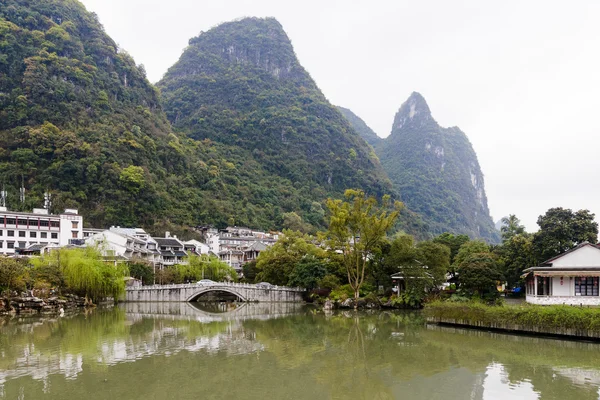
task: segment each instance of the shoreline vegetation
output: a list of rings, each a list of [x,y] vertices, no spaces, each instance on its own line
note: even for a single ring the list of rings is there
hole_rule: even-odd
[[[564,336],[576,338],[600,340],[600,308],[577,307],[565,305],[543,306],[527,304],[519,305],[487,305],[475,302],[464,303],[435,301],[425,305],[424,314],[429,323],[505,331],[534,334]]]

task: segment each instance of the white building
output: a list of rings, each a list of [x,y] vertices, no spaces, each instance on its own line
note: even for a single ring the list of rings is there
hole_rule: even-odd
[[[61,247],[69,245],[83,245],[83,217],[79,215],[77,209],[66,209],[61,215],[52,215],[45,209],[34,209],[32,213],[7,211],[6,207],[0,207],[0,254],[9,255],[19,254],[21,250],[26,250],[33,245],[47,247]]]
[[[211,251],[210,247],[206,244],[196,240],[191,240],[184,242],[184,244],[185,249],[188,253],[192,253],[198,255],[207,254]]]
[[[546,261],[540,265],[525,270],[526,280],[526,301],[529,303],[545,305],[565,304],[572,305],[589,305],[600,306],[599,284],[600,276],[600,246],[585,242],[562,254]]]

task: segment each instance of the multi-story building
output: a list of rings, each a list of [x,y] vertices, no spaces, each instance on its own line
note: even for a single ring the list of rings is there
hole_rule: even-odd
[[[161,265],[166,266],[180,264],[184,264],[188,261],[184,260],[188,255],[185,249],[185,244],[175,236],[171,237],[170,232],[166,232],[164,238],[154,237],[153,240],[157,243],[161,256]]]
[[[62,213],[58,215],[49,214],[47,209],[34,209],[32,213],[8,211],[6,207],[0,207],[0,254],[9,255],[19,254],[21,251],[26,252],[28,248],[34,245],[38,248],[45,247],[61,247],[69,245],[83,245],[83,217],[79,215],[77,209],[67,209]]]

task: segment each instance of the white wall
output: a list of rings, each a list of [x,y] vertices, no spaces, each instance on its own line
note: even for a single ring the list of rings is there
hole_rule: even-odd
[[[574,278],[565,276],[563,279],[563,285],[561,285],[561,277],[552,277],[552,292],[553,296],[573,296],[574,292]]]
[[[600,267],[600,250],[590,245],[587,246],[584,246],[555,260],[552,264],[553,267],[571,268],[586,267]]]

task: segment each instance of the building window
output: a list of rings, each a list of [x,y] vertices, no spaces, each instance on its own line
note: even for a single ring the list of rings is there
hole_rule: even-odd
[[[6,220],[6,224],[9,225],[16,225],[16,219],[12,218],[7,218]]]
[[[0,242],[0,248],[3,248],[3,243],[5,242],[1,241]]]
[[[10,249],[14,249],[14,242],[7,242],[7,248]]]
[[[72,229],[78,229],[78,221],[72,221]]]
[[[1,229],[0,231],[0,236],[4,235],[3,234],[3,232]]]
[[[18,225],[20,226],[27,227],[28,224],[27,219],[20,219],[20,217],[17,221]]]
[[[47,232],[41,232],[40,234],[43,239],[47,238]]]
[[[60,227],[60,223],[57,221],[50,221],[50,226],[53,227],[58,228]]]
[[[35,238],[37,237],[37,233],[32,231],[31,233],[30,231],[30,238]]]
[[[58,239],[58,233],[51,233],[51,238],[54,239]]]
[[[47,220],[40,220],[39,223],[40,227],[48,227],[49,225],[49,221]]]
[[[9,230],[8,232],[7,230],[7,236],[12,237],[14,237],[14,231]]]
[[[599,288],[598,286],[599,282],[599,277],[575,277],[575,296],[599,296]]]
[[[547,296],[552,295],[551,284],[551,278],[547,277],[541,277],[539,276],[535,278],[539,281],[537,281],[537,295],[540,296]]]
[[[72,237],[73,239],[77,239],[78,237],[78,233],[75,231],[72,232]]]
[[[19,237],[26,237],[26,232],[24,231],[19,231]]]

